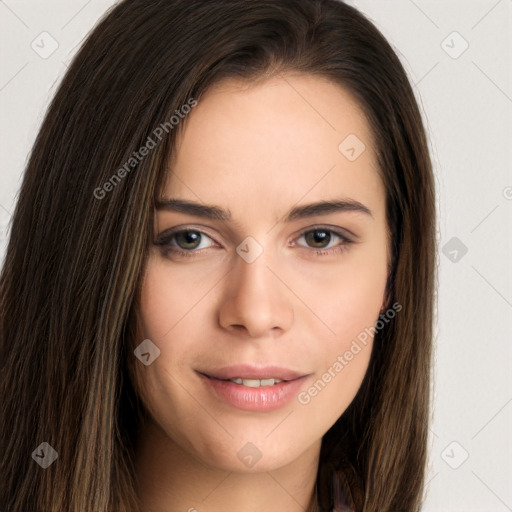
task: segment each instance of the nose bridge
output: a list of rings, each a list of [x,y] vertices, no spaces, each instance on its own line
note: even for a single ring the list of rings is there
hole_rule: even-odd
[[[219,309],[219,322],[222,327],[233,330],[244,330],[253,337],[266,336],[277,330],[285,331],[290,328],[293,322],[293,304],[285,286],[280,282],[269,268],[272,264],[269,252],[255,246],[253,241],[247,239],[238,246],[233,269],[229,274],[228,281]]]

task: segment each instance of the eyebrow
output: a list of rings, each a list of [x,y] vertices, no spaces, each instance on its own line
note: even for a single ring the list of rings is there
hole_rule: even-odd
[[[284,222],[290,222],[296,220],[315,216],[324,215],[341,212],[359,212],[373,217],[371,210],[360,202],[352,199],[339,199],[335,200],[322,201],[300,206],[296,206],[289,211],[284,218]],[[213,220],[227,221],[231,221],[231,212],[216,206],[207,205],[187,200],[170,198],[161,200],[156,202],[156,210],[164,210],[173,211]]]

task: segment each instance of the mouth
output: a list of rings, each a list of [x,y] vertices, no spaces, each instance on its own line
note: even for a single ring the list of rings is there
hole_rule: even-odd
[[[223,381],[235,383],[235,384],[247,387],[254,388],[272,386],[276,385],[282,382],[289,382],[290,379],[283,379],[273,378],[263,379],[245,378],[239,377],[227,379],[222,379],[211,376],[206,374],[201,374],[208,378]]]
[[[277,366],[256,367],[248,365],[237,365],[206,371],[196,371],[199,375],[209,391],[213,396],[229,406],[248,411],[258,412],[273,411],[287,405],[300,390],[309,374]]]
[[[219,380],[228,381],[249,387],[256,387],[273,385],[298,379],[308,374],[276,365],[270,365],[259,367],[246,364],[238,364],[210,370],[202,370],[197,372],[207,377]]]

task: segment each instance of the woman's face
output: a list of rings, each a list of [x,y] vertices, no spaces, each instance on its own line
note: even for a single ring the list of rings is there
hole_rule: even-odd
[[[355,396],[367,369],[372,347],[371,331],[384,304],[387,269],[387,231],[385,217],[385,192],[377,171],[376,157],[369,127],[352,97],[339,86],[312,76],[288,75],[249,87],[231,80],[209,90],[187,118],[155,220],[154,239],[144,276],[138,314],[139,343],[148,338],[161,352],[148,366],[137,362],[137,389],[154,422],[173,445],[206,465],[236,472],[267,471],[293,462],[309,450],[319,450],[321,438],[346,409]],[[285,382],[272,384],[272,377]]]

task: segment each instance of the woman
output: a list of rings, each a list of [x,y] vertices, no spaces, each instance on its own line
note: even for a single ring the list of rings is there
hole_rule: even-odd
[[[241,2],[237,1],[133,0],[119,3],[92,32],[74,60],[49,109],[25,171],[1,278],[3,428],[4,440],[2,509],[10,511],[274,511],[418,511],[421,505],[427,452],[435,248],[435,201],[431,166],[421,117],[403,67],[382,34],[355,9],[335,0]]]

